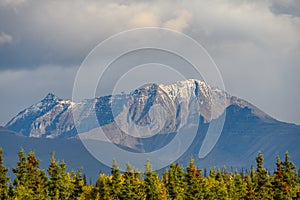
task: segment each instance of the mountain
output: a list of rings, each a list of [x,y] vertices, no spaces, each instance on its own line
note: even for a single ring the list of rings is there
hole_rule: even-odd
[[[75,131],[74,126],[70,125],[73,124],[71,114],[71,107],[73,103],[68,100],[63,100],[51,93],[49,93],[46,97],[39,102],[29,107],[22,111],[15,117],[7,123],[5,127],[11,130],[22,134],[29,137],[46,137],[53,138],[58,137],[63,134],[67,136],[77,134],[73,131]]]
[[[170,85],[152,84],[141,87],[128,94],[122,94],[99,97],[92,99],[87,99],[77,102],[61,99],[50,92],[44,99],[22,111],[6,124],[5,128],[23,135],[26,141],[33,139],[50,142],[61,141],[77,141],[78,135],[82,139],[94,139],[105,145],[108,140],[124,149],[135,152],[152,152],[160,149],[168,144],[181,132],[188,138],[195,131],[195,137],[188,149],[178,160],[186,165],[191,155],[195,157],[195,162],[202,167],[219,166],[247,167],[255,163],[255,157],[258,151],[262,151],[268,159],[266,159],[266,164],[269,168],[274,167],[273,162],[278,155],[283,155],[288,150],[292,159],[296,164],[300,164],[299,146],[300,138],[300,126],[279,121],[271,117],[247,101],[233,96],[219,89],[208,85],[203,81],[191,79],[174,83]],[[221,120],[225,120],[219,136],[214,135],[216,130],[209,134],[210,126]],[[213,147],[208,155],[203,157],[199,156],[199,150],[208,143]],[[213,137],[218,138],[214,141],[206,142]],[[100,129],[105,135],[99,135]],[[71,153],[69,157],[75,157]]]
[[[156,113],[156,117],[161,116],[165,119],[157,119],[157,121],[165,120],[165,124],[161,124],[160,133],[167,133],[176,132],[178,128],[183,126],[191,122],[187,118],[187,113],[193,111],[198,115],[198,111],[207,123],[223,114],[226,108],[232,105],[236,105],[242,108],[247,107],[260,118],[267,122],[276,121],[251,104],[241,99],[231,96],[225,92],[216,88],[211,87],[202,81],[192,79],[165,86],[165,85],[152,84],[138,89],[127,95],[126,94],[111,96],[106,96],[93,99],[88,99],[78,103],[75,103],[69,100],[63,100],[51,93],[39,102],[27,108],[21,112],[6,124],[6,128],[30,137],[47,138],[67,138],[74,137],[77,133],[74,124],[73,115],[75,114],[79,122],[77,128],[81,133],[89,131],[100,126],[115,126],[116,121],[122,121],[124,117],[129,112],[130,118],[134,124],[140,125],[151,124],[150,119],[153,113],[149,112],[153,105],[159,105],[166,113]],[[133,127],[120,127],[132,131]],[[88,123],[83,122],[88,121]]]

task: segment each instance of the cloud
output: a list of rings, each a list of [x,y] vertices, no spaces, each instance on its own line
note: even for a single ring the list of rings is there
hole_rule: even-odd
[[[130,22],[130,26],[134,28],[137,27],[155,27],[159,26],[159,23],[157,17],[152,12],[148,11],[143,11],[134,15]]]
[[[287,121],[292,121],[300,123],[300,106],[293,106],[294,100],[300,98],[300,93],[294,91],[295,86],[300,85],[298,74],[300,74],[300,34],[299,1],[295,0],[256,1],[216,0],[209,1],[199,0],[185,1],[157,0],[153,1],[121,0],[106,1],[82,0],[74,0],[71,4],[68,0],[54,1],[33,1],[17,0],[9,1],[5,0],[0,3],[0,49],[0,75],[12,71],[34,71],[47,68],[51,71],[56,69],[48,66],[59,66],[63,68],[73,68],[69,66],[78,66],[93,48],[102,41],[113,35],[125,30],[136,27],[153,26],[165,27],[181,31],[190,36],[205,47],[219,67],[227,90],[235,95],[245,98],[275,117]],[[48,84],[42,86],[46,88],[51,88],[51,80],[47,80]],[[17,8],[17,12],[11,12],[12,5]],[[16,93],[21,92],[17,87],[13,87]],[[293,100],[286,99],[291,96]],[[11,2],[10,6],[6,2]]]
[[[235,45],[246,50],[249,44],[259,48],[280,49],[286,53],[293,51],[299,43],[299,19],[292,18],[285,15],[275,15],[271,8],[278,4],[262,1],[251,2],[247,1],[193,1],[180,3],[175,1],[170,9],[170,1],[158,1],[154,4],[147,1],[109,1],[89,1],[75,0],[71,4],[67,1],[48,1],[44,2],[36,1],[15,0],[3,2],[12,2],[17,5],[25,5],[18,7],[18,12],[13,12],[6,6],[0,6],[0,30],[14,36],[14,46],[4,49],[0,47],[2,54],[0,62],[0,69],[17,69],[27,67],[38,67],[46,64],[67,65],[79,64],[93,47],[110,36],[130,28],[150,26],[165,27],[185,32],[202,43],[206,43],[208,48],[221,52],[226,47]],[[290,10],[284,10],[285,14]]]
[[[12,36],[7,34],[3,32],[1,32],[0,35],[0,45],[4,44],[5,43],[11,43],[13,41],[13,37]]]
[[[165,22],[164,27],[171,29],[173,29],[181,32],[182,31],[189,26],[188,25],[188,24],[191,18],[191,13],[186,10],[181,10],[178,14],[176,18],[174,19],[169,20]]]
[[[0,62],[0,70],[12,69],[17,70],[23,68],[34,68],[48,64],[63,65],[69,66],[80,63],[89,52],[100,42],[106,39],[112,35],[131,28],[150,26],[156,26],[163,27],[166,25],[175,29],[180,30],[187,27],[187,22],[189,15],[186,10],[176,6],[170,11],[169,4],[159,0],[156,4],[152,4],[147,1],[131,1],[125,3],[121,1],[115,1],[111,2],[103,1],[90,1],[74,0],[72,4],[67,1],[61,1],[48,1],[44,2],[36,1],[29,1],[19,6],[17,12],[11,12],[11,9],[6,6],[0,6],[0,30],[7,32],[14,36],[14,45],[9,48],[0,48],[2,55]]]
[[[26,0],[1,0],[0,3],[0,5],[7,6],[14,6],[12,7],[17,6],[23,4],[28,1]]]
[[[288,15],[298,17],[300,17],[300,1],[296,0],[284,0],[286,1],[278,0],[274,0],[271,5],[270,8],[273,13],[280,15]]]

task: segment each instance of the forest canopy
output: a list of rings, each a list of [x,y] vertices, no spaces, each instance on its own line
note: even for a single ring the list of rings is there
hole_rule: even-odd
[[[114,159],[110,174],[99,174],[96,184],[87,183],[85,175],[84,176],[79,168],[77,171],[67,171],[67,164],[62,161],[56,160],[53,152],[48,169],[40,169],[40,161],[31,150],[28,154],[21,148],[18,155],[19,159],[15,167],[11,169],[15,176],[14,180],[10,180],[8,173],[9,169],[5,167],[2,149],[0,147],[0,199],[76,199],[80,200],[91,199],[105,200],[114,199],[132,199],[151,200],[160,199],[164,200],[171,199],[258,199],[300,199],[300,169],[297,174],[295,165],[291,161],[287,151],[282,162],[279,156],[274,164],[276,168],[272,173],[264,168],[263,160],[264,162],[263,154],[259,152],[256,159],[257,167],[252,167],[248,170],[232,171],[228,171],[225,167],[221,169],[212,167],[208,170],[199,169],[194,163],[194,159],[191,158],[188,166],[184,167],[175,163],[171,163],[169,167],[160,175],[156,172],[152,171],[152,167],[150,161],[145,162],[145,170],[142,172],[127,163],[126,171],[122,174],[117,163]]]

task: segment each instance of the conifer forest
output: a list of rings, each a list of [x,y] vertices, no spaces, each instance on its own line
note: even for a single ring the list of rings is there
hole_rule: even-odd
[[[259,152],[256,158],[256,166],[248,169],[240,169],[235,171],[222,168],[199,169],[194,163],[194,159],[191,158],[188,166],[182,166],[173,162],[161,175],[153,171],[149,160],[145,164],[145,168],[143,172],[130,166],[128,162],[125,172],[121,173],[116,160],[112,161],[111,174],[99,174],[96,183],[88,183],[84,174],[82,174],[80,168],[76,171],[67,171],[67,163],[55,159],[53,152],[48,169],[41,169],[39,160],[31,150],[28,154],[21,148],[18,155],[19,160],[14,168],[9,169],[5,166],[2,149],[0,149],[0,199],[28,200],[53,199],[69,199],[88,200],[95,199],[99,200],[122,199],[160,200],[175,199],[209,199],[213,200],[220,199],[229,200],[242,199],[257,200],[264,199],[285,200],[300,199],[300,172],[292,162],[289,157],[288,151],[282,160],[278,157],[274,164],[274,171],[268,171],[264,166],[264,162],[263,154]],[[12,180],[7,176],[10,169],[15,175]]]

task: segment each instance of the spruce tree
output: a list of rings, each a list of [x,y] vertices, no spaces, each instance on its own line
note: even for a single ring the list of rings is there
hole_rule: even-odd
[[[168,181],[166,182],[166,186],[168,193],[169,198],[178,200],[180,199],[184,199],[185,197],[186,184],[185,181],[185,174],[183,168],[177,164],[172,163],[170,166],[169,172],[168,175]]]
[[[270,179],[267,171],[264,167],[264,165],[263,160],[264,160],[263,156],[261,152],[259,152],[257,157],[256,159],[257,165],[256,172],[255,185],[254,191],[257,198],[262,199],[270,199],[271,193],[271,188]]]
[[[12,169],[13,173],[15,174],[16,178],[14,181],[14,186],[16,187],[20,185],[21,185],[25,186],[27,183],[27,176],[26,178],[27,172],[27,165],[26,156],[25,152],[23,148],[20,148],[20,150],[18,154],[19,160],[18,164],[17,162],[17,167]]]
[[[16,168],[13,168],[13,171],[16,176],[16,179],[14,180],[15,190],[15,196],[16,198],[25,199],[45,199],[47,196],[46,184],[48,179],[47,178],[44,171],[39,168],[39,164],[40,162],[35,156],[34,152],[32,151],[31,150],[27,156],[23,148],[21,148],[19,154],[19,161]]]
[[[276,199],[290,199],[286,196],[288,195],[286,190],[287,184],[284,180],[283,175],[282,167],[281,164],[280,157],[277,157],[276,167],[276,171],[274,172],[272,184],[273,193],[273,197]]]
[[[33,196],[34,194],[30,187],[30,185],[28,181],[28,167],[27,169],[28,164],[26,154],[23,148],[21,148],[18,154],[19,160],[16,167],[12,169],[12,170],[16,177],[13,183],[15,187],[14,194],[14,198],[19,199],[33,199]]]
[[[235,199],[243,199],[245,196],[247,192],[247,188],[245,183],[244,185],[244,182],[243,177],[237,170],[233,176],[233,179],[231,176],[230,179],[227,181],[229,182],[233,181],[232,182],[230,186],[232,187],[231,189],[231,193],[229,194],[230,198]]]
[[[194,162],[194,158],[191,158],[189,164],[186,169],[186,174],[185,176],[186,180],[187,188],[185,192],[185,197],[189,199],[196,199],[194,200],[202,199],[204,198],[203,191],[204,183],[203,179],[201,175],[201,171],[195,166]]]
[[[0,148],[0,199],[2,200],[3,198],[3,200],[8,198],[8,186],[9,178],[7,176],[8,169],[3,165],[3,162],[4,160],[2,156],[2,148]]]
[[[119,195],[120,199],[142,199],[143,195],[142,186],[140,178],[140,174],[136,169],[132,168],[130,164],[128,162],[126,165],[126,170],[123,175],[124,179],[124,181],[122,185],[120,196]]]
[[[247,172],[244,178],[244,182],[246,185],[246,195],[245,193],[244,199],[248,200],[252,200],[255,199],[254,189],[255,187],[254,180],[256,176],[255,175],[255,171],[253,166],[251,169],[250,176]]]
[[[295,166],[290,160],[288,152],[286,152],[285,155],[285,159],[282,163],[281,161],[281,165],[283,176],[283,180],[286,184],[285,190],[287,195],[287,196],[291,197],[295,195],[296,195],[296,191],[294,191],[294,189],[297,183],[297,175],[295,170],[296,168]]]
[[[111,173],[112,177],[110,182],[111,194],[110,194],[113,199],[118,199],[118,197],[121,191],[121,186],[122,178],[119,167],[116,162],[116,160],[113,160],[112,168],[111,169]]]
[[[73,199],[77,199],[83,192],[83,188],[85,184],[84,185],[84,180],[82,176],[81,169],[80,169],[76,172],[72,172],[71,175],[71,182],[72,192],[70,198]]]
[[[33,191],[35,200],[36,199],[44,199],[47,194],[46,187],[48,179],[47,178],[44,170],[41,170],[39,166],[40,162],[35,156],[34,152],[32,151],[30,151],[27,157],[27,179],[29,186],[29,188]]]
[[[146,200],[150,200],[163,199],[162,196],[163,195],[162,184],[160,180],[159,179],[158,174],[152,171],[152,167],[149,160],[147,160],[145,166],[145,177],[144,181],[145,195]]]
[[[111,189],[109,185],[110,179],[109,181],[109,177],[104,174],[100,174],[99,176],[96,184],[98,192],[100,199],[106,200],[115,199],[116,199],[111,196]]]
[[[71,180],[70,176],[71,175],[66,172],[66,165],[63,160],[59,163],[55,160],[54,153],[52,153],[51,162],[50,160],[50,165],[47,171],[50,177],[50,179],[47,185],[48,191],[49,191],[49,195],[51,199],[68,199],[71,195],[72,190],[71,189]]]

